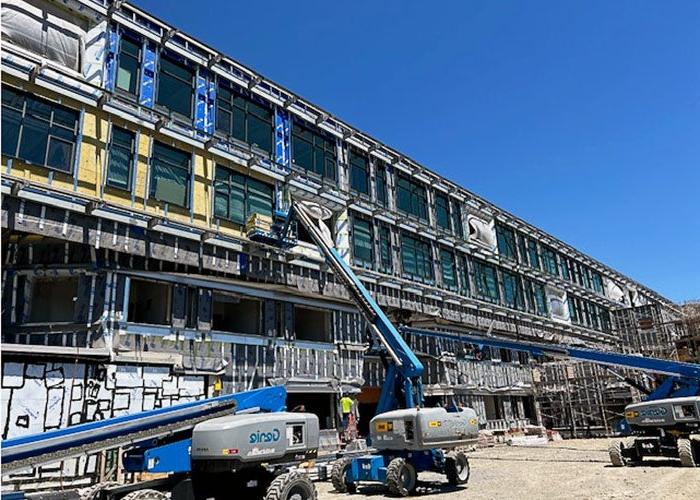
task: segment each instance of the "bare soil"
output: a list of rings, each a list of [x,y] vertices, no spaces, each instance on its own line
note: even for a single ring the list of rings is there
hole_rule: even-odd
[[[700,499],[700,468],[681,468],[679,461],[660,459],[645,459],[643,466],[618,468],[610,465],[607,450],[609,439],[593,439],[589,440],[570,440],[554,443],[541,447],[511,447],[504,445],[470,452],[471,478],[466,486],[453,488],[448,486],[443,476],[430,473],[419,474],[418,496],[427,499],[617,499],[637,498],[664,499]],[[355,495],[335,493],[330,482],[316,482],[320,500],[337,499],[382,498],[386,492],[381,488],[370,484],[360,487]]]

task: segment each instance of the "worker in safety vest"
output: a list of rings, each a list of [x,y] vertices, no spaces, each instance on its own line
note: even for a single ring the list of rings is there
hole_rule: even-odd
[[[345,394],[339,401],[341,408],[342,421],[343,431],[347,430],[348,425],[350,420],[350,416],[353,412],[353,409],[355,402],[352,398]]]

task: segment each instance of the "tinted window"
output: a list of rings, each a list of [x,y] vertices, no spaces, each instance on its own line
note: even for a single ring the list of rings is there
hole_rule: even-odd
[[[192,117],[192,106],[193,84],[194,72],[183,64],[166,57],[161,57],[158,87],[157,103],[165,107],[174,112],[190,118]]]
[[[71,109],[4,86],[2,90],[2,153],[10,156],[14,156],[29,162],[67,172],[72,170],[76,146],[76,136],[79,123],[79,113]]]

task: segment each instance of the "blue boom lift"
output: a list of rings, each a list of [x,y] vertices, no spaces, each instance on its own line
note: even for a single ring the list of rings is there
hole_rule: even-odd
[[[625,409],[625,419],[634,437],[631,441],[617,441],[610,444],[609,453],[612,464],[616,466],[637,465],[647,456],[657,456],[679,458],[683,466],[694,467],[700,463],[700,365],[696,364],[593,349],[574,346],[538,343],[470,334],[442,332],[403,327],[399,331],[406,334],[425,335],[463,343],[526,352],[534,356],[558,359],[568,359],[589,362],[610,367],[632,369],[666,377],[650,392],[632,379],[615,374],[647,395],[644,401],[628,405]]]
[[[394,495],[405,496],[415,492],[418,472],[431,471],[445,474],[452,485],[465,484],[469,478],[469,465],[466,455],[458,448],[475,443],[478,437],[478,425],[475,411],[468,408],[424,408],[424,398],[421,378],[424,368],[420,361],[359,279],[335,248],[329,229],[323,221],[331,216],[330,211],[316,204],[303,201],[293,202],[286,220],[287,226],[295,221],[302,224],[336,275],[346,286],[352,298],[365,318],[370,329],[380,341],[384,349],[385,377],[375,417],[370,421],[370,442],[376,453],[353,458],[345,458],[335,462],[331,475],[334,486],[339,492],[354,491],[358,482],[382,482]],[[283,244],[288,227],[280,232],[279,243]]]
[[[237,488],[245,498],[314,500],[317,496],[313,484],[305,474],[287,471],[287,466],[316,457],[318,442],[318,420],[315,415],[285,412],[286,389],[276,386],[180,404],[99,421],[90,422],[48,432],[9,439],[2,441],[2,460],[3,474],[8,474],[74,457],[117,447],[124,448],[123,465],[126,472],[164,473],[162,478],[129,484],[99,483],[81,492],[80,500],[166,500],[228,499],[232,488]],[[69,491],[64,498],[75,498]],[[209,446],[214,436],[216,445]],[[15,492],[12,497],[22,498]]]

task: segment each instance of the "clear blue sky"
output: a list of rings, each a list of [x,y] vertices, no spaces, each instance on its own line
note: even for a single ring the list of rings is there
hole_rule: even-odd
[[[675,301],[700,298],[700,3],[696,1],[589,0],[573,1],[356,1],[352,2],[288,1],[249,2],[212,0],[168,2],[139,0],[139,6],[236,59],[445,176]]]

